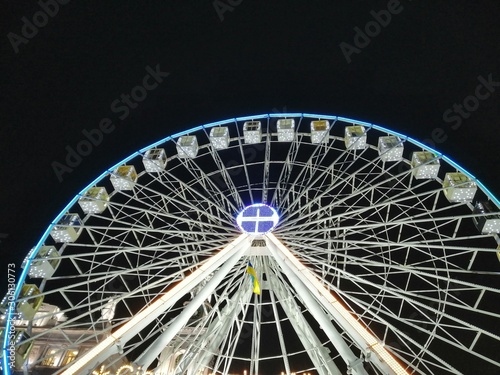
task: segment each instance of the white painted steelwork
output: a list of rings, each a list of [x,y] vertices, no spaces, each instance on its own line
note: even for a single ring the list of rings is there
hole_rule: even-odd
[[[500,202],[483,184],[449,158],[411,138],[373,124],[335,116],[291,113],[243,117],[200,126],[158,141],[106,170],[80,193],[54,219],[25,262],[12,297],[16,306],[30,298],[21,294],[22,284],[36,283],[43,301],[56,309],[40,309],[32,322],[18,323],[5,298],[0,307],[0,319],[6,330],[26,330],[16,341],[16,370],[28,373],[45,363],[44,372],[51,366],[50,354],[34,350],[21,352],[57,336],[64,352],[97,343],[92,352],[80,352],[76,359],[53,369],[55,373],[112,373],[141,364],[140,372],[172,371],[165,364],[175,366],[174,373],[254,374],[267,372],[326,374],[366,373],[469,374],[471,368],[497,370],[500,365],[498,358],[500,315],[496,306],[500,296],[498,251],[500,244],[495,215]],[[279,213],[280,221],[272,233],[249,235],[238,245],[230,246],[241,234],[235,218],[246,206],[257,203],[267,204]],[[55,247],[58,265],[38,279],[28,280],[29,271],[38,276],[46,247]],[[95,206],[90,198],[82,210],[79,199],[95,186],[106,192]],[[261,123],[259,137],[245,140],[244,122]],[[8,336],[2,336],[2,364],[5,375],[13,373],[8,366]],[[256,272],[262,294],[253,294],[252,280],[246,271],[249,261]],[[151,346],[156,342],[169,347],[160,353],[176,355],[170,362]],[[150,150],[162,150],[160,164],[142,163],[153,158]],[[277,120],[293,119],[294,127],[280,127]],[[488,203],[491,211],[476,209],[477,202]],[[352,127],[363,127],[362,133],[351,132]],[[180,149],[180,138],[190,135],[186,141]],[[346,130],[352,144],[346,147]]]

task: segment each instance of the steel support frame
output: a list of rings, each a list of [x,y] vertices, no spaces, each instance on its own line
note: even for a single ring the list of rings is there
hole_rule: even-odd
[[[284,287],[283,282],[276,277],[271,271],[268,275],[270,285],[273,293],[282,301],[281,306],[307,352],[316,369],[320,375],[341,375],[340,371],[319,339],[309,324],[301,313],[300,309],[295,300],[287,296],[287,292]]]
[[[331,294],[316,278],[272,233],[266,234],[269,249],[283,271],[292,282],[295,289],[305,304],[309,307],[312,314],[322,327],[335,346],[346,363],[352,370],[352,374],[367,374],[362,365],[347,345],[342,337],[331,323],[330,319],[333,318],[343,329],[356,344],[364,354],[365,360],[369,360],[381,373],[395,375],[408,374],[402,367],[372,334],[367,331]],[[322,311],[328,311],[328,316]]]
[[[200,283],[209,275],[214,272],[225,262],[229,259],[236,257],[236,253],[241,256],[244,252],[251,244],[248,234],[242,234],[218,253],[209,259],[181,282],[176,285],[161,297],[136,315],[116,331],[97,345],[83,356],[75,361],[72,366],[65,370],[61,375],[69,375],[90,373],[94,368],[107,358],[122,351],[123,345],[127,342],[171,306]]]
[[[199,371],[207,367],[211,359],[226,337],[231,327],[236,320],[243,307],[243,302],[251,298],[251,290],[247,290],[241,289],[235,298],[228,300],[228,305],[219,313],[219,319],[214,319],[196,345],[198,351],[190,358],[188,363],[184,364],[181,361],[182,370],[187,370],[188,375],[198,374]]]
[[[184,308],[182,311],[159,337],[151,343],[149,347],[136,359],[135,363],[139,368],[148,369],[151,364],[160,354],[175,336],[186,324],[191,317],[211,294],[228,273],[232,270],[242,255],[241,248],[240,251],[236,251],[220,268],[208,282]]]

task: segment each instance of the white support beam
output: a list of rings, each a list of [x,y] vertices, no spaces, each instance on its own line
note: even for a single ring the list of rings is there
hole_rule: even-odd
[[[125,324],[72,364],[68,369],[61,373],[61,375],[71,375],[91,373],[92,370],[107,358],[113,354],[119,353],[127,342],[160,315],[201,282],[209,275],[222,265],[225,261],[232,257],[235,251],[245,249],[251,244],[247,234],[242,234],[233,241],[217,254],[210,258],[197,269],[183,280],[146,308],[137,314]]]
[[[330,317],[336,321],[366,355],[368,360],[374,364],[383,374],[404,375],[409,374],[392,356],[384,347],[382,343],[363,326],[318,280],[315,275],[296,258],[271,232],[265,235],[269,241],[268,246],[271,252],[289,279],[293,280],[293,285],[306,304],[311,303],[311,312],[317,321],[321,324],[341,355],[348,365],[354,364],[357,358],[353,354],[342,338],[335,329],[328,318],[324,318],[322,314],[322,307],[328,312]],[[361,368],[355,365],[352,370],[357,371]],[[355,373],[367,373],[363,370]],[[322,306],[318,310],[318,303]]]
[[[230,330],[237,318],[243,307],[243,301],[247,301],[251,297],[252,291],[248,289],[241,288],[235,297],[227,300],[227,304],[218,316],[219,318],[214,319],[204,334],[200,341],[191,346],[191,348],[195,346],[197,352],[189,360],[185,365],[181,362],[180,366],[182,366],[181,371],[188,370],[187,375],[198,374],[200,370],[205,369],[225,338],[227,337]]]
[[[208,282],[184,308],[181,312],[161,335],[142,353],[138,357],[135,362],[137,366],[145,370],[149,368],[150,364],[155,360],[175,336],[188,322],[191,317],[212,293],[224,278],[232,269],[240,259],[246,247],[244,246],[238,246],[234,251],[232,256],[226,261]],[[186,293],[190,292],[192,290],[187,290]]]
[[[307,321],[301,313],[299,307],[293,298],[290,298],[283,283],[271,272],[267,272],[269,280],[271,296],[273,297],[273,292],[279,298],[280,304],[308,354],[315,367],[317,372],[321,375],[341,375],[340,371],[319,339]],[[288,366],[286,374],[290,374],[290,370]]]
[[[368,375],[363,366],[362,360],[353,353],[351,349],[342,336],[331,323],[331,317],[324,312],[320,304],[301,279],[304,275],[299,276],[300,272],[305,267],[300,264],[298,268],[296,262],[291,262],[291,259],[295,259],[291,253],[285,248],[286,254],[281,247],[285,247],[271,234],[265,235],[269,239],[268,246],[270,250],[283,272],[290,281],[302,301],[308,308],[314,318],[319,324],[333,344],[353,375]],[[279,244],[280,248],[276,245]]]

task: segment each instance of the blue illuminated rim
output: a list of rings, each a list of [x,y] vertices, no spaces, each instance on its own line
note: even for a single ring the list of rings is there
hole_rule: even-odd
[[[47,238],[51,230],[86,191],[118,167],[138,156],[142,156],[148,150],[184,135],[212,127],[243,121],[286,117],[320,119],[346,122],[371,128],[396,136],[434,154],[472,179],[478,186],[496,206],[500,208],[500,200],[495,197],[476,177],[461,167],[454,161],[440,152],[419,141],[405,135],[371,123],[339,116],[318,114],[300,113],[274,113],[268,114],[240,117],[214,122],[199,126],[171,135],[137,151],[111,167],[107,169],[102,173],[73,198],[54,219],[48,227],[34,248],[26,262],[24,269],[22,271],[14,293],[14,302],[18,298],[21,287],[26,277],[32,261]],[[9,305],[2,349],[3,353],[3,368],[4,374],[10,375],[7,353],[10,324],[13,313],[13,306]]]

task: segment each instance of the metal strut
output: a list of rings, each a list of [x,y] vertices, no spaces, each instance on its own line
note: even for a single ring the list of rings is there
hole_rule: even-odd
[[[355,356],[347,345],[342,337],[331,323],[330,316],[334,319],[358,346],[368,360],[384,374],[397,375],[407,375],[408,373],[370,332],[346,309],[339,303],[310,270],[301,263],[271,232],[265,235],[268,240],[268,248],[289,279],[293,281],[293,285],[304,302],[310,307],[311,313],[320,324],[334,344],[353,374],[367,374],[362,365],[362,360]],[[322,311],[328,311],[328,315]]]
[[[200,283],[209,275],[214,272],[225,262],[238,254],[242,255],[251,244],[247,234],[242,234],[233,241],[217,254],[210,258],[191,274],[182,281],[167,292],[161,297],[136,315],[121,327],[72,364],[68,369],[61,373],[61,375],[71,375],[88,373],[111,355],[118,353],[118,344],[124,345],[132,338],[186,294],[194,288]]]

